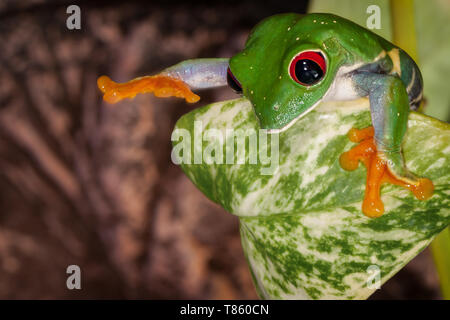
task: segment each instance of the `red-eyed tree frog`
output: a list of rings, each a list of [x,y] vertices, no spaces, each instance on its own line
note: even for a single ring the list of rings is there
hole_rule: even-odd
[[[383,214],[384,208],[380,198],[380,187],[382,183],[392,183],[410,189],[418,199],[425,200],[432,195],[434,187],[429,179],[417,177],[406,168],[401,149],[402,141],[406,131],[409,110],[417,110],[422,100],[422,79],[420,71],[413,59],[403,50],[370,31],[350,21],[333,14],[281,14],[267,18],[258,24],[251,32],[243,50],[230,58],[188,60],[166,69],[157,75],[134,79],[124,84],[115,83],[105,76],[99,78],[98,85],[103,92],[105,101],[113,102],[145,92],[153,92],[157,96],[171,96],[184,97],[187,102],[196,102],[200,98],[189,90],[227,85],[250,100],[261,127],[271,132],[279,132],[287,129],[297,120],[315,108],[321,101],[338,100],[350,100],[368,96],[373,127],[353,129],[348,134],[350,140],[360,144],[340,156],[340,165],[347,170],[355,170],[361,160],[367,168],[367,181],[362,210],[368,217],[377,217]]]

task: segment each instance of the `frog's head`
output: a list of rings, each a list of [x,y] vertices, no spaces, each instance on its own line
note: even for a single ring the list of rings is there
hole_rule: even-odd
[[[319,103],[330,87],[336,75],[338,67],[341,63],[342,49],[331,37],[324,25],[313,23],[313,16],[303,16],[295,14],[284,14],[270,17],[264,20],[253,29],[246,43],[244,50],[231,58],[228,73],[228,81],[231,86],[241,91],[243,95],[251,101],[262,128],[269,129],[273,132],[285,130],[289,127],[299,118],[311,110]]]

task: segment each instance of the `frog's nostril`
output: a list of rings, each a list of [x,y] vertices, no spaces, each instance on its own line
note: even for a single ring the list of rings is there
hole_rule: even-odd
[[[235,78],[231,71],[229,67],[228,66],[227,73],[227,82],[229,86],[230,87],[237,93],[242,93],[242,87],[238,80]]]

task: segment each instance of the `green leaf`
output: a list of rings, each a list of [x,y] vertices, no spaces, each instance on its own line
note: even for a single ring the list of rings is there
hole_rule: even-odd
[[[440,280],[442,293],[444,299],[450,300],[450,228],[446,228],[434,240],[431,245],[431,249]]]
[[[450,25],[448,22],[450,18],[450,3],[447,1],[427,1],[415,0],[416,28],[418,49],[420,60],[420,67],[424,81],[424,95],[427,100],[427,104],[424,112],[429,115],[439,119],[449,121],[450,119],[450,90],[448,90],[447,76],[450,72],[450,63],[449,59],[450,53],[450,43],[447,39],[450,34]]]
[[[411,113],[403,148],[407,165],[415,174],[432,179],[435,185],[435,195],[427,201],[416,200],[410,192],[397,186],[386,186],[381,190],[386,213],[381,218],[369,219],[360,210],[364,192],[366,171],[362,164],[356,171],[348,172],[340,168],[338,161],[339,155],[354,146],[345,135],[351,127],[363,128],[370,125],[369,103],[367,99],[345,102],[330,102],[322,104],[279,135],[268,135],[268,148],[258,136],[258,151],[263,155],[267,153],[272,161],[262,162],[258,154],[257,164],[251,164],[252,156],[250,138],[245,145],[245,158],[235,152],[226,164],[226,153],[233,146],[236,151],[239,145],[232,135],[226,136],[227,129],[242,130],[247,133],[258,132],[258,124],[249,101],[244,98],[212,104],[195,110],[185,115],[177,122],[174,133],[184,134],[183,140],[175,137],[173,159],[179,162],[190,159],[192,163],[181,163],[182,169],[197,187],[209,198],[240,218],[242,242],[259,294],[262,298],[365,299],[376,289],[367,285],[372,265],[380,269],[381,285],[429,244],[433,238],[450,223],[450,129],[448,124],[417,113]],[[200,145],[201,136],[209,129],[218,130]],[[207,164],[205,158],[207,154],[216,155],[216,163]],[[204,156],[200,164],[193,164],[194,156]],[[245,160],[245,164],[238,164],[238,159]],[[277,137],[278,144],[270,145]]]

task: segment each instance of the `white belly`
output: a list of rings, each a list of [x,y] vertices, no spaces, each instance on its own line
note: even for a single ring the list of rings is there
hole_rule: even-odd
[[[349,72],[358,68],[354,66],[355,67],[349,68],[343,67],[339,69],[336,76],[329,89],[321,101],[345,101],[357,99],[361,97],[361,94],[356,90],[354,86],[350,76],[349,77]]]

